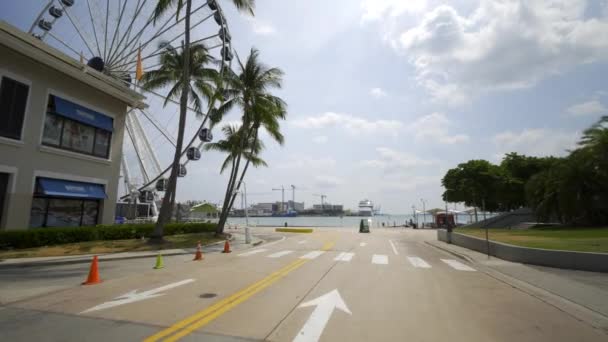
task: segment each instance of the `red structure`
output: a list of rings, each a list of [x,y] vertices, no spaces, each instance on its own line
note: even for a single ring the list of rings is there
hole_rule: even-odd
[[[446,225],[446,215],[448,224],[452,227],[455,227],[455,217],[453,213],[448,213],[447,216],[445,212],[438,212],[435,216],[435,223],[437,227],[445,227]]]

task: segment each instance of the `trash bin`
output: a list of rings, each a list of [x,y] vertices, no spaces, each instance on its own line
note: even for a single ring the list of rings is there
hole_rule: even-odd
[[[371,223],[371,219],[361,219],[360,224],[359,232],[362,233],[368,233],[371,231],[369,230]]]

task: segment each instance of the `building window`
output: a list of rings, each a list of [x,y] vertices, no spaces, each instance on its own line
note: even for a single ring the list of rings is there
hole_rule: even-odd
[[[30,214],[30,227],[59,227],[82,226],[93,226],[97,224],[100,210],[101,200],[107,198],[103,185],[65,180],[38,177],[36,180],[36,186]]]
[[[50,146],[107,159],[109,155],[112,133],[112,119],[106,116],[92,111],[88,111],[83,107],[51,95],[49,99],[42,140],[43,145]]]
[[[13,139],[20,140],[29,91],[29,86],[20,82],[14,80],[3,75],[0,82],[0,136]]]
[[[46,197],[34,197],[30,217],[30,227],[61,227],[84,226],[93,226],[97,224],[100,202],[99,200],[92,200],[70,199]]]

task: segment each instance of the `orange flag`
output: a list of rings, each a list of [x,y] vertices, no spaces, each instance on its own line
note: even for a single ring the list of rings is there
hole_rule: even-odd
[[[142,78],[143,74],[143,69],[141,55],[141,46],[138,51],[137,59],[136,72],[136,80],[138,80],[138,81]]]

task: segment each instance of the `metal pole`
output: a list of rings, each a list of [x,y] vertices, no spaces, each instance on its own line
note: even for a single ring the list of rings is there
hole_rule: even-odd
[[[423,219],[422,228],[426,227],[425,226],[426,220],[426,211],[425,207],[426,201],[423,199],[421,199],[421,201],[423,205]]]
[[[246,222],[245,231],[245,240],[246,244],[250,244],[251,242],[251,232],[248,223],[247,195],[246,184],[245,182],[242,182],[244,187],[244,192],[245,212],[245,224]]]

